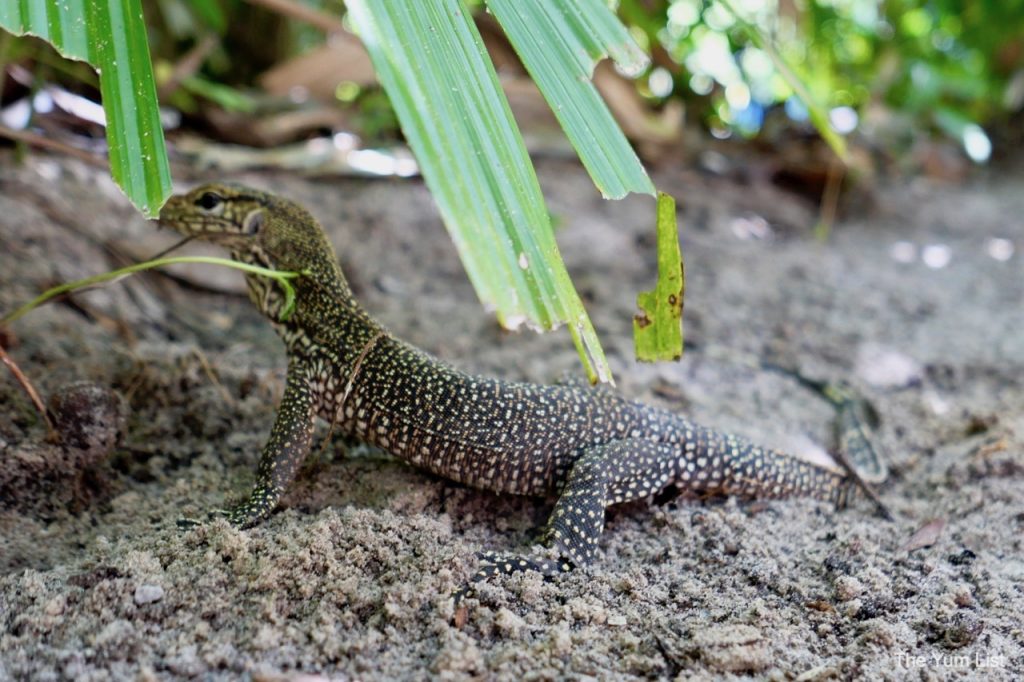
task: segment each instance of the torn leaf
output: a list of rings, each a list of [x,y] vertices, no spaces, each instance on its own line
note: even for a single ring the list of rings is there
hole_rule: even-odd
[[[641,312],[634,317],[634,337],[636,358],[641,361],[652,362],[664,360],[677,360],[681,358],[683,346],[682,315],[685,280],[684,266],[679,245],[675,206],[675,200],[669,195],[659,191],[657,214],[658,279],[654,291],[639,292],[637,300]]]

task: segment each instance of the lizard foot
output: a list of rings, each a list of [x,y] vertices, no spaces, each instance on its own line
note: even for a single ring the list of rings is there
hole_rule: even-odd
[[[536,559],[508,553],[489,551],[481,551],[475,555],[481,562],[480,566],[467,583],[453,594],[455,606],[457,610],[462,600],[475,591],[476,584],[487,580],[496,575],[510,575],[524,571],[534,571],[540,573],[545,579],[549,580],[560,574],[571,571],[575,565],[564,559],[558,560]]]
[[[238,506],[229,508],[213,510],[207,513],[205,519],[197,518],[185,517],[177,519],[176,524],[179,529],[190,529],[205,525],[221,518],[225,519],[232,525],[238,527],[244,527],[251,524],[242,523],[244,518],[239,508],[243,505]]]
[[[268,516],[276,506],[278,497],[270,495],[254,495],[240,503],[226,508],[218,509],[209,512],[205,521],[192,518],[182,518],[177,520],[177,526],[182,529],[190,529],[221,518],[225,519],[233,526],[240,528],[249,528]]]

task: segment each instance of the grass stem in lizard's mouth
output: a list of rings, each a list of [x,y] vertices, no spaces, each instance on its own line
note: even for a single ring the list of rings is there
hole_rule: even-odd
[[[179,241],[173,245],[154,255],[147,259],[145,259],[150,261],[160,259],[177,250],[195,238],[196,235],[190,235]]]

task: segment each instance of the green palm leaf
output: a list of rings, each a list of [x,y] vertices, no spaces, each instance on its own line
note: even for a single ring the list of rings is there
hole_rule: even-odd
[[[502,324],[513,328],[523,323],[545,330],[567,323],[592,380],[611,381],[610,372],[591,323],[561,261],[539,184],[522,140],[481,39],[466,7],[458,0],[419,0],[413,3],[384,0],[352,0],[347,3],[350,18],[371,55],[378,76],[392,103],[470,278],[484,304],[495,309]]]
[[[151,65],[145,25],[139,0],[0,0],[0,26],[16,35],[32,34],[50,42],[66,57],[87,62],[98,70],[103,106],[105,111],[111,171],[115,180],[132,202],[148,216],[155,216],[171,190],[170,176]]]

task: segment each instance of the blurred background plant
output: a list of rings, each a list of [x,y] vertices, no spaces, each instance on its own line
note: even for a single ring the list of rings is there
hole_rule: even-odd
[[[781,128],[802,129],[808,112],[766,52],[749,41],[729,6],[768,38],[817,101],[828,106],[832,126],[841,134],[857,133],[866,143],[896,159],[924,140],[944,137],[958,143],[971,161],[986,162],[992,151],[992,138],[1009,145],[1020,143],[1020,116],[1024,100],[1024,0],[981,0],[969,3],[946,0],[734,0],[729,4],[714,0],[622,0],[612,3],[638,43],[653,56],[653,63],[636,81],[637,92],[656,110],[674,101],[686,102],[689,116],[715,137],[769,138]],[[165,71],[202,37],[213,31],[222,39],[196,76],[182,84],[171,103],[196,112],[195,96],[217,99],[220,85],[243,86],[271,67],[324,44],[323,28],[304,21],[287,21],[272,9],[258,8],[240,0],[146,0],[146,14],[152,23],[151,44]],[[336,101],[351,106],[356,125],[369,137],[383,139],[398,137],[398,125],[377,85],[359,79],[337,82]],[[476,10],[493,54],[501,47],[479,0],[466,3]],[[342,0],[307,0],[302,5],[344,17]],[[217,103],[237,106],[234,98],[224,94]],[[514,71],[513,63],[498,64]]]
[[[621,0],[610,3],[654,61],[634,84],[647,118],[622,122],[624,106],[610,105],[630,136],[669,144],[679,129],[657,116],[675,103],[685,103],[688,120],[715,136],[771,141],[779,132],[806,130],[807,110],[764,50],[751,43],[730,7],[771,42],[817,101],[827,105],[833,127],[915,170],[906,153],[925,140],[953,140],[972,161],[985,162],[992,153],[994,142],[1012,146],[1021,143],[1021,111],[1024,104],[1024,0],[779,0]],[[259,144],[275,143],[252,125],[236,127],[234,114],[262,113],[326,94],[345,113],[345,123],[369,140],[392,142],[400,137],[397,120],[374,79],[372,66],[340,32],[348,27],[343,0],[143,0],[161,102],[182,115],[186,124],[204,132]],[[86,66],[62,60],[40,40],[0,37],[0,57],[8,66],[1,99],[6,106],[25,93],[53,81],[96,100],[96,77]],[[479,0],[468,0],[500,73],[515,73],[519,64]],[[329,63],[340,67],[333,78],[319,72]],[[270,103],[264,94],[284,95],[288,102]],[[25,121],[5,110],[7,126]],[[301,83],[288,85],[287,77],[302,74]]]
[[[733,0],[734,8],[771,40],[817,100],[829,106],[833,128],[843,134],[858,132],[866,141],[895,156],[907,150],[920,138],[941,135],[958,142],[972,161],[985,162],[992,152],[987,127],[1008,143],[1020,143],[1018,122],[1024,97],[1024,0],[984,0],[968,3],[946,0]],[[751,44],[725,3],[705,0],[622,0],[618,9],[637,37],[654,54],[654,64],[639,88],[656,102],[679,96],[695,104],[694,110],[713,135],[757,137],[773,125],[790,125],[807,119],[806,109],[779,74],[766,52]]]
[[[742,165],[755,156],[770,158],[766,175],[820,204],[823,225],[833,222],[841,186],[870,185],[881,172],[922,173],[948,180],[962,180],[971,168],[1024,143],[1024,0],[644,0],[608,2],[650,61],[646,66],[628,58],[598,63],[592,80],[614,118],[648,166],[683,161],[717,173]],[[363,33],[386,12],[402,6],[367,0],[207,0],[127,0],[123,3],[74,0],[94,23],[98,6],[116,7],[129,21],[139,16],[126,8],[141,2],[163,128],[171,137],[174,162],[224,175],[263,166],[302,173],[410,176],[421,171],[431,185],[431,170],[420,152],[419,166],[402,145],[418,146],[406,119],[378,83],[379,68],[392,60],[369,54],[353,31],[362,7]],[[85,65],[64,60],[44,41],[0,32],[0,135],[24,144],[55,147],[88,159],[103,151],[104,122],[99,93],[105,82]],[[596,164],[619,168],[619,186],[609,192],[563,118],[574,107],[554,106],[558,120],[526,71],[536,72],[510,27],[524,4],[477,0],[448,5],[468,8],[530,152],[535,156],[579,154],[604,195],[654,191],[627,145]],[[534,247],[534,237],[499,239],[452,230],[481,299],[502,308],[507,301],[487,298],[482,274],[502,267],[512,279],[543,259],[526,258],[520,246]],[[576,301],[559,312],[525,316],[544,328],[559,320],[587,319],[567,279],[551,286]],[[461,250],[472,242],[507,254],[504,263],[485,252],[477,265]],[[613,122],[590,148],[599,156],[619,132]],[[612,38],[586,53],[592,58],[624,42],[613,34],[623,29],[612,20]],[[138,81],[122,83],[129,104],[139,101]],[[563,55],[541,68],[565,69],[572,58]],[[0,6],[0,25],[11,26],[12,6]],[[49,7],[55,0],[29,0],[12,7]],[[521,301],[544,297],[527,281]],[[104,42],[78,46],[82,53],[103,52]],[[165,170],[144,170],[161,174],[159,192],[170,188]],[[148,212],[159,205],[158,191],[149,190]],[[539,18],[545,11],[539,4],[522,11]],[[584,0],[560,0],[572,7],[593,7]],[[587,25],[580,34],[587,40],[601,31]],[[506,168],[520,165],[518,158],[501,156]],[[556,252],[540,246],[537,255],[546,252],[562,268]],[[442,199],[437,199],[450,230],[454,229]],[[104,75],[124,69],[114,58]],[[524,201],[543,207],[539,192]],[[526,222],[548,222],[534,211]],[[155,161],[144,149],[136,154],[146,162]],[[548,59],[539,43],[533,55]],[[742,160],[733,164],[723,151]]]

